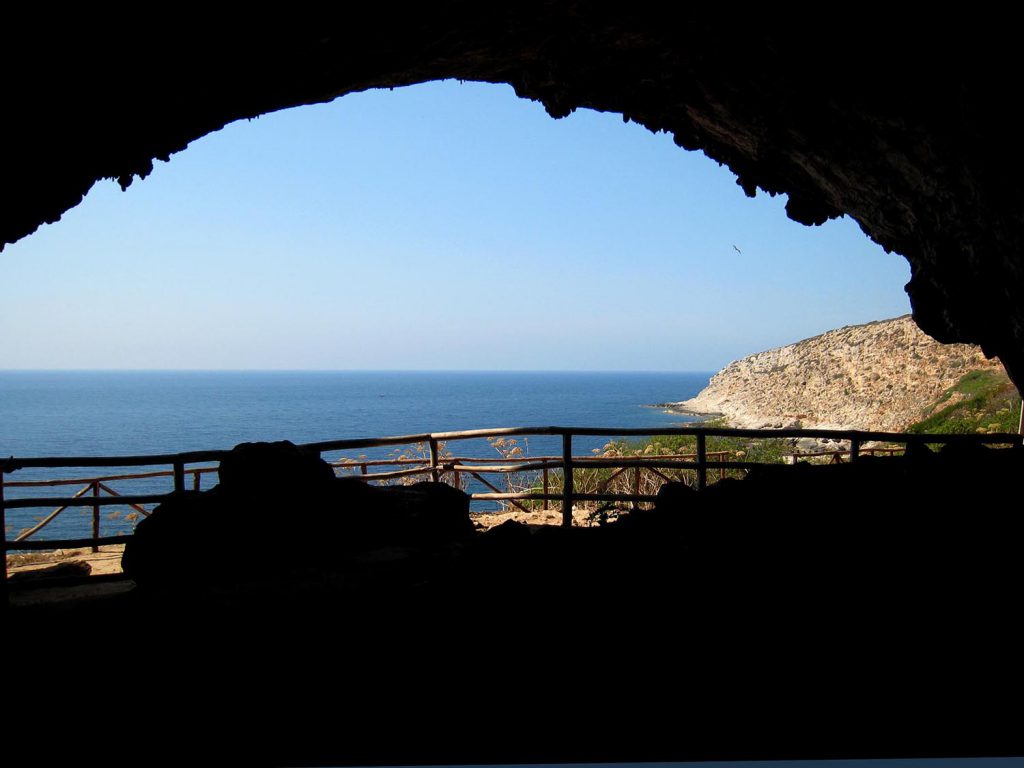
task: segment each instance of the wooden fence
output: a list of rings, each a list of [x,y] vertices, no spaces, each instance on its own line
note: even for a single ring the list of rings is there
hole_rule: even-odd
[[[62,502],[58,507],[32,527],[22,531],[12,540],[8,541],[8,549],[35,549],[37,544],[53,544],[53,542],[30,542],[24,547],[14,545],[23,543],[48,525],[71,506],[81,506],[73,501],[83,498],[92,500],[92,551],[97,552],[101,542],[100,531],[100,508],[103,503],[97,500],[104,494],[131,508],[139,515],[147,517],[152,513],[140,503],[128,501],[125,496],[112,488],[107,484],[116,481],[175,476],[175,470],[166,470],[142,473],[110,475],[98,477],[25,481],[4,481],[0,471],[0,500],[3,500],[3,488],[27,488],[50,487],[85,484],[82,488]],[[198,467],[185,470],[185,474],[192,476],[192,490],[201,490],[201,475],[218,471],[218,467]],[[8,500],[4,506],[8,508],[14,507],[13,500]]]
[[[455,431],[375,438],[346,439],[303,444],[305,448],[321,453],[367,448],[423,444],[428,450],[426,457],[335,461],[332,466],[357,470],[358,476],[368,481],[384,481],[424,475],[436,482],[446,478],[459,488],[460,478],[471,477],[489,489],[470,498],[506,503],[530,511],[522,502],[541,501],[545,509],[551,501],[561,504],[562,525],[572,526],[574,505],[579,502],[651,503],[657,495],[639,492],[641,472],[651,472],[668,481],[667,471],[692,470],[698,491],[706,487],[710,473],[749,469],[757,463],[740,460],[729,451],[708,452],[708,437],[742,438],[746,439],[813,438],[850,442],[848,449],[818,453],[840,462],[843,455],[853,462],[866,452],[900,452],[900,448],[865,448],[864,443],[931,444],[959,443],[1020,445],[1020,435],[1003,434],[935,435],[805,429],[745,430],[704,427],[645,429],[549,426]],[[230,451],[217,450],[170,454],[130,456],[8,458],[0,461],[0,518],[5,526],[3,584],[7,581],[6,553],[13,550],[45,550],[100,546],[127,542],[129,535],[100,537],[100,509],[112,505],[128,506],[143,516],[151,513],[143,505],[164,502],[171,494],[118,494],[108,483],[118,480],[173,477],[173,493],[200,488],[202,474],[218,471],[214,466],[187,466],[222,460]],[[695,437],[696,452],[692,454],[613,456],[573,456],[573,437],[638,437],[654,435]],[[559,456],[523,457],[495,459],[441,455],[441,444],[481,438],[506,438],[517,436],[561,436],[562,451]],[[24,468],[108,467],[145,467],[169,465],[171,469],[88,478],[20,481],[7,480],[6,476]],[[92,507],[93,536],[85,538],[35,541],[27,540],[65,510],[75,507]],[[11,541],[6,538],[6,513],[8,509],[54,507],[54,511]],[[541,488],[504,492],[483,475],[538,472]],[[86,484],[70,497],[6,498],[5,488],[79,485]],[[605,468],[613,470],[604,485],[589,493],[575,490],[576,472]],[[612,479],[633,469],[633,492],[611,492],[607,486]],[[549,484],[553,472],[562,480],[561,492],[551,492]],[[404,468],[382,472],[369,469],[389,465]]]

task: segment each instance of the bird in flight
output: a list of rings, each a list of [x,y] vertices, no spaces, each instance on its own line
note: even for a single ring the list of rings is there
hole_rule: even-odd
[[[732,247],[733,247],[735,251],[741,255],[742,255],[742,252],[734,243]]]

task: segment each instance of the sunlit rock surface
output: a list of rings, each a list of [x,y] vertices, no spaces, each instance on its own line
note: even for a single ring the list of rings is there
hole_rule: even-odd
[[[731,363],[713,377],[708,386],[692,399],[675,404],[678,409],[699,414],[720,414],[727,417],[730,426],[744,428],[810,428],[900,431],[923,418],[926,409],[970,370],[999,369],[998,361],[988,360],[977,346],[958,344],[940,344],[920,330],[909,316],[895,319],[837,329],[797,343],[758,353]]]

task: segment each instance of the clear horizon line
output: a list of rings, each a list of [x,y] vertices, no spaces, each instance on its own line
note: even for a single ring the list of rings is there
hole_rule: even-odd
[[[692,373],[709,373],[711,369],[601,369],[511,368],[507,369],[475,368],[29,368],[0,368],[0,373],[504,373],[657,373],[661,374]]]

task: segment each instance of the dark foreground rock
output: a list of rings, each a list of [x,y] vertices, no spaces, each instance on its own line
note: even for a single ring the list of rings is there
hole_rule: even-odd
[[[145,588],[181,589],[273,577],[298,569],[329,571],[350,565],[354,557],[382,548],[399,548],[417,552],[467,541],[473,534],[467,495],[447,485],[423,482],[409,486],[374,487],[354,478],[337,478],[330,466],[317,455],[286,442],[239,445],[220,463],[220,484],[206,492],[184,492],[158,506],[151,516],[140,522],[121,559],[124,572]]]
[[[242,577],[223,569],[216,590],[154,589],[56,614],[21,612],[13,652],[48,663],[12,670],[10,691],[52,691],[58,680],[101,674],[129,712],[145,712],[123,736],[145,744],[145,754],[195,758],[194,739],[205,738],[204,756],[255,763],[368,764],[671,760],[717,758],[884,757],[1014,754],[1021,752],[1022,633],[1018,621],[1022,580],[1021,521],[1015,494],[1024,454],[1007,450],[921,453],[908,459],[865,458],[855,465],[772,467],[698,491],[667,485],[655,509],[594,529],[532,529],[516,522],[463,538],[461,522],[421,547],[378,546],[383,529],[360,523],[368,549],[347,554],[344,565],[275,571],[250,551]],[[27,707],[11,726],[26,734],[39,727],[28,713],[46,697],[21,694]],[[386,506],[402,524],[396,530],[407,536],[417,525]]]

